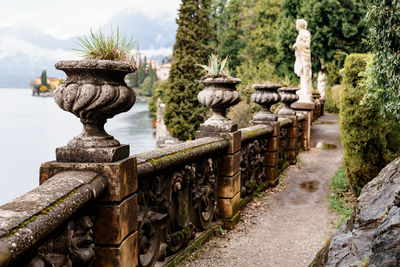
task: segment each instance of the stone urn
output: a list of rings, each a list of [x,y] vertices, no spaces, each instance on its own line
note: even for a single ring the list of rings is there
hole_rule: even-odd
[[[263,110],[257,113],[253,117],[253,124],[265,124],[265,123],[277,121],[277,116],[270,111],[271,106],[279,102],[281,97],[277,91],[281,86],[277,84],[269,83],[265,83],[261,84],[253,84],[251,87],[257,91],[251,95],[251,100],[255,103],[259,104]]]
[[[67,146],[56,149],[56,159],[60,162],[114,162],[129,156],[129,146],[121,144],[104,130],[104,125],[109,117],[111,118],[118,114],[129,110],[134,104],[136,99],[134,91],[126,85],[124,78],[127,74],[136,70],[130,63],[123,61],[95,60],[74,60],[72,61],[61,61],[56,63],[55,67],[65,72],[67,76],[65,83],[61,85],[55,90],[54,97],[55,101],[61,109],[72,113],[79,118],[83,125],[83,129],[81,133],[68,142]]]
[[[295,102],[299,99],[299,95],[296,94],[296,91],[300,89],[299,88],[287,87],[283,87],[279,89],[279,93],[281,98],[281,102],[284,103],[285,106],[281,109],[279,110],[278,115],[294,115],[297,113],[291,107],[290,109],[291,104]]]
[[[312,94],[313,100],[315,103],[319,103],[320,102],[321,94],[318,92],[313,92]]]
[[[205,87],[198,95],[198,101],[202,104],[211,108],[213,113],[214,114],[200,126],[200,132],[230,132],[237,131],[238,127],[239,126],[226,117],[226,112],[228,108],[239,103],[241,99],[241,95],[236,89],[236,85],[242,81],[237,78],[206,78],[199,81],[205,85]]]

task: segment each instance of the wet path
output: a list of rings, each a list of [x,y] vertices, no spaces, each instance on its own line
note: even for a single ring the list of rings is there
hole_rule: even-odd
[[[287,267],[298,266],[307,266],[314,258],[316,254],[335,230],[335,215],[328,210],[329,183],[331,178],[342,163],[342,149],[339,141],[338,116],[328,113],[312,125],[312,139],[314,146],[310,151],[301,153],[299,163],[288,168],[283,175],[284,186],[280,186],[265,193],[265,197],[248,205],[242,213],[242,220],[234,230],[227,233],[225,237],[215,239],[206,244],[200,253],[180,266],[283,266]]]

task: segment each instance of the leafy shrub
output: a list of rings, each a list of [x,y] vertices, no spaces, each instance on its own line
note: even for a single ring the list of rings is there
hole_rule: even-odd
[[[368,64],[372,64],[372,55],[364,54],[350,54],[345,61],[343,72],[342,89],[340,99],[340,129],[342,142],[344,149],[344,166],[352,188],[354,192],[358,195],[362,187],[377,175],[380,170],[394,158],[395,154],[390,148],[388,132],[392,131],[394,123],[387,118],[383,118],[379,111],[380,107],[378,104],[374,105],[363,105],[361,101],[366,93],[365,83],[363,82],[366,78],[362,77],[361,73],[365,71]]]
[[[375,54],[375,61],[372,67],[372,78],[367,86],[368,93],[364,102],[374,105],[379,102],[380,109],[385,116],[394,117],[399,121],[400,119],[400,107],[399,103],[400,85],[400,14],[400,0],[371,0],[367,17],[367,21],[370,32],[368,37],[368,41],[373,53]]]
[[[338,113],[339,111],[340,97],[341,85],[339,84],[340,85],[328,86],[325,89],[326,96],[325,94],[325,109],[329,112],[334,113]]]

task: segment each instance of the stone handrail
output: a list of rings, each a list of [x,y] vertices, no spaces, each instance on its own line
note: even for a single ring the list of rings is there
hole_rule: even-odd
[[[217,137],[208,137],[175,145],[135,155],[137,159],[138,166],[137,168],[138,176],[142,176],[148,174],[161,171],[179,164],[185,163],[208,154],[227,148],[229,142],[224,139]]]
[[[61,262],[75,264],[79,262],[85,267],[93,260],[94,252],[94,245],[92,237],[92,231],[93,223],[88,215],[91,212],[87,210],[105,189],[107,184],[106,180],[94,172],[65,171],[57,174],[38,187],[18,198],[0,207],[0,266],[22,266],[28,262],[32,266],[45,266]]]

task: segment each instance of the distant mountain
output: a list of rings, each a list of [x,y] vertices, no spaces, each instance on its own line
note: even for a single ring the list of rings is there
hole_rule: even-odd
[[[0,28],[0,88],[5,87],[29,87],[29,81],[40,75],[42,70],[46,68],[48,76],[53,77],[65,77],[64,73],[55,69],[54,65],[57,61],[61,60],[77,58],[77,53],[71,49],[79,47],[75,42],[76,37],[70,38],[66,40],[61,40],[49,35],[36,30],[24,28],[3,28]],[[142,58],[145,54],[148,58],[160,60],[171,52],[175,40],[175,35],[177,26],[174,20],[167,20],[163,18],[154,21],[149,19],[142,14],[129,11],[124,11],[110,20],[108,23],[102,26],[102,30],[107,31],[112,25],[114,30],[118,24],[121,32],[125,33],[128,37],[132,35],[134,40],[139,44]],[[92,29],[96,31],[99,29]]]

